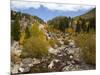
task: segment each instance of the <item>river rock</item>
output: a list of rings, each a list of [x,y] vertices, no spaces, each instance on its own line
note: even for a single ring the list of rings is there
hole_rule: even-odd
[[[49,51],[49,53],[56,55],[57,55],[58,52],[61,52],[57,49],[53,49],[55,48],[50,47],[48,51]]]
[[[21,73],[25,73],[30,71],[30,67],[23,67],[25,68],[21,67],[20,66],[19,70]]]
[[[75,47],[75,43],[74,40],[68,40],[69,42],[69,46],[73,48]]]
[[[80,70],[80,66],[79,65],[75,65],[69,64],[71,65],[66,66],[61,70],[64,71],[76,71]]]
[[[51,69],[56,65],[54,64],[60,61],[61,60],[55,59],[53,59],[48,66],[49,69]]]
[[[19,64],[14,64],[12,68],[11,66],[11,73],[14,74],[18,73],[18,69],[20,68]]]
[[[38,64],[41,62],[39,59],[33,58],[33,62],[32,63],[33,65]]]
[[[20,65],[22,67],[24,67],[29,66],[29,67],[33,66],[32,60],[33,62],[32,58],[26,58],[24,59],[23,59]]]

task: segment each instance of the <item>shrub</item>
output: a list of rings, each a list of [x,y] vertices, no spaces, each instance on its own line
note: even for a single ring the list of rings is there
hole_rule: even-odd
[[[50,46],[54,48],[55,48],[56,43],[55,42],[55,41],[50,39],[49,41],[48,41]]]
[[[31,37],[29,27],[27,26],[25,30],[25,39],[27,39]]]
[[[48,43],[47,42],[43,40],[38,38],[39,37],[32,37],[27,40],[25,42],[23,46],[23,48],[22,52],[21,57],[33,57],[40,58],[44,56],[48,55]]]
[[[82,53],[81,51],[82,57],[85,61],[86,63],[94,65],[96,64],[96,49],[95,45],[96,47],[95,39],[95,35],[91,33],[87,33],[87,35],[85,32],[84,34],[80,34],[78,35],[74,38],[76,42],[77,46],[81,47],[82,49]]]
[[[44,72],[42,73],[46,72],[49,72],[48,65],[48,63],[46,62],[39,64],[31,68],[30,72],[33,73],[39,73]]]
[[[67,28],[66,27],[65,32],[70,33],[70,34],[74,32],[75,31],[71,28]]]
[[[39,24],[37,23],[36,23],[32,24],[32,26],[30,28],[30,36],[33,37],[31,36],[36,37],[37,37],[43,40],[46,39],[45,36],[45,34],[40,30],[39,29]]]
[[[19,42],[22,46],[25,40],[25,32],[21,32],[20,34],[20,38]]]
[[[13,37],[10,37],[14,40],[19,41],[20,37],[20,26],[19,21],[19,17],[16,17],[15,22],[14,20],[14,24],[12,21],[11,26],[11,36]]]
[[[31,36],[35,36],[38,37],[39,35],[38,36],[39,32],[39,27],[37,26],[40,26],[36,23],[35,23],[31,25],[30,30],[30,34]]]

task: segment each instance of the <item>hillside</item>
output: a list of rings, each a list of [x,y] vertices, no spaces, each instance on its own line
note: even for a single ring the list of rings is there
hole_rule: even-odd
[[[34,15],[34,16],[24,13],[18,12],[11,10],[11,20],[15,20],[18,15],[20,21],[21,20],[23,19],[27,21],[31,21],[32,23],[33,20],[43,24],[44,22],[42,19]]]
[[[11,39],[14,40],[18,41],[21,37],[22,36],[25,34],[26,31],[27,33],[30,32],[30,27],[31,29],[32,25],[36,25],[40,27],[42,26],[43,29],[45,22],[40,18],[36,16],[32,16],[28,14],[23,13],[14,11],[12,9],[11,14]],[[28,36],[32,34],[27,34]],[[23,38],[24,37],[22,37],[22,38]]]
[[[74,17],[74,19],[78,19],[80,17],[86,19],[95,18],[96,12],[96,8],[94,8],[89,11],[79,16]]]
[[[64,29],[68,27],[68,23],[69,19],[65,16],[58,16],[56,17],[51,20],[50,20],[47,22],[49,26],[53,27],[54,28],[58,29],[62,31],[66,30]]]

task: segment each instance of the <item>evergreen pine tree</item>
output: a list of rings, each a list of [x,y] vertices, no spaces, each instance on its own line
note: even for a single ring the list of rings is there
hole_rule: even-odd
[[[25,37],[27,40],[30,36],[30,34],[29,27],[26,27],[25,32]]]
[[[19,41],[20,37],[20,28],[19,19],[17,15],[16,18],[14,22],[14,23],[11,24],[11,35],[13,38],[13,40]]]

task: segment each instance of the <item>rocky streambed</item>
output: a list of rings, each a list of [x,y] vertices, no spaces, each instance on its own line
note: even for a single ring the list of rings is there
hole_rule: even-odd
[[[20,60],[20,62],[16,63],[11,62],[11,73],[14,74],[30,73],[37,73],[52,72],[57,72],[72,71],[87,70],[95,69],[95,66],[90,65],[85,63],[81,57],[80,53],[81,49],[75,46],[75,42],[72,40],[71,42],[69,39],[69,43],[68,45],[64,45],[62,42],[62,45],[59,47],[53,48],[51,47],[48,49],[49,53],[47,57],[44,57],[40,59],[34,58],[25,58]],[[18,56],[19,56],[21,51],[19,48],[19,51],[17,51]],[[16,50],[15,51],[16,53]]]

